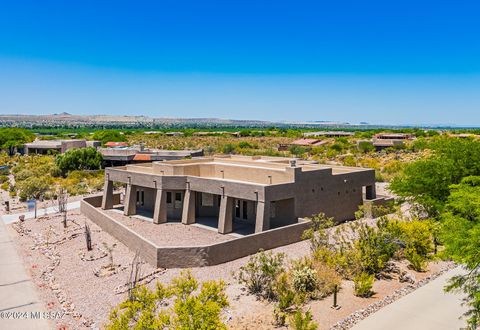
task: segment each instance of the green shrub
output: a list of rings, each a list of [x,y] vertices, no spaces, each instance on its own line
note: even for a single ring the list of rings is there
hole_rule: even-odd
[[[316,272],[316,281],[317,281],[316,285],[318,297],[321,298],[325,297],[333,293],[336,288],[340,288],[341,282],[341,277],[335,269],[329,266],[322,262],[314,261],[313,266]]]
[[[371,289],[372,289],[374,281],[374,275],[369,274],[365,272],[360,273],[354,277],[354,293],[356,296],[363,297],[370,297],[373,293]]]
[[[318,325],[317,323],[313,321],[313,317],[310,311],[306,311],[304,314],[299,308],[290,318],[289,326],[296,330],[314,330],[318,329]]]
[[[294,289],[298,292],[305,293],[309,293],[315,291],[316,287],[316,272],[311,267],[304,265],[306,266],[299,267],[292,270],[292,280]]]
[[[392,257],[399,247],[394,236],[391,234],[390,223],[387,219],[378,219],[376,227],[370,226],[366,224],[361,224],[356,227],[355,231],[359,238],[354,243],[356,262],[362,272],[366,272],[369,274],[377,274],[384,268],[386,264]]]
[[[9,182],[9,179],[7,175],[0,175],[0,184],[2,184],[6,182]]]
[[[234,152],[235,148],[234,144],[228,143],[226,144],[222,147],[222,153],[226,154],[230,154]]]
[[[420,272],[425,271],[426,267],[426,263],[427,261],[426,257],[422,256],[416,252],[415,248],[410,246],[404,249],[404,254],[405,258],[409,261],[410,265],[411,268],[418,272]]]
[[[276,326],[284,326],[288,315],[292,306],[294,305],[296,297],[295,293],[292,288],[287,273],[283,272],[278,276],[276,280],[274,289],[276,297],[278,301],[275,305],[273,313]]]
[[[425,220],[412,220],[414,221],[402,222],[400,224],[402,238],[405,243],[404,256],[410,262],[410,266],[417,271],[425,271],[427,261],[431,258],[431,254],[434,250],[433,239],[433,223]]]
[[[200,286],[189,272],[184,272],[167,287],[158,282],[155,291],[143,286],[135,288],[132,292],[131,299],[124,301],[110,313],[110,323],[106,326],[106,330],[153,329],[196,329],[200,330],[227,329],[226,325],[221,320],[221,311],[229,305],[225,292],[225,283],[213,281],[205,282]]]
[[[283,253],[275,254],[268,252],[260,251],[260,252],[250,257],[250,258],[246,265],[241,267],[238,274],[238,279],[241,284],[245,285],[248,291],[253,294],[262,298],[272,300],[276,298],[274,287],[276,278],[283,272],[285,271],[284,266],[284,259],[285,257]]]
[[[8,191],[9,189],[9,183],[7,182],[5,182],[1,184],[0,187],[2,190]]]

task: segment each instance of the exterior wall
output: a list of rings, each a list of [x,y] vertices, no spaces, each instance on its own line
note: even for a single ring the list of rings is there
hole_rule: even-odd
[[[62,141],[61,150],[62,154],[63,153],[68,150],[74,148],[84,148],[87,146],[86,141],[87,140],[64,140],[66,141]]]
[[[286,199],[272,202],[271,201],[270,214],[270,224],[271,228],[275,228],[292,224],[296,222],[295,209],[295,198]]]
[[[266,188],[266,199],[271,201],[295,198],[295,217],[299,218],[312,216],[321,212],[325,213],[328,217],[332,217],[338,222],[355,219],[355,213],[363,203],[362,186],[374,185],[375,181],[375,174],[373,170],[369,171],[362,171],[332,175],[332,169],[326,169],[319,171],[303,171],[302,173],[298,167],[296,178],[294,183],[285,185],[274,185]]]
[[[186,268],[220,264],[256,253],[261,249],[267,250],[300,241],[304,231],[309,228],[311,222],[303,220],[295,224],[215,244],[203,246],[165,247],[160,247],[142,237],[127,227],[106,214],[99,209],[101,202],[101,196],[87,197],[81,203],[81,212],[112,236],[124,244],[132,251],[137,251],[144,260],[155,267],[176,268]],[[115,194],[113,198],[117,199],[115,203],[119,203],[119,195]]]

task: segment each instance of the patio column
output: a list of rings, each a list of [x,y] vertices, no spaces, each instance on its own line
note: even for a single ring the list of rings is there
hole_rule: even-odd
[[[255,231],[256,233],[264,231],[270,229],[270,202],[268,201],[263,202],[259,201],[256,204],[256,216]]]
[[[376,190],[375,185],[370,185],[372,186],[366,186],[366,198],[367,200],[371,200],[376,199]]]
[[[226,234],[232,232],[233,228],[233,198],[228,196],[221,196],[220,204],[219,217],[218,228],[218,232],[222,234]]]
[[[153,223],[158,224],[167,222],[167,210],[166,197],[166,193],[167,192],[162,189],[157,189],[156,194],[156,196],[154,208]]]
[[[186,225],[192,224],[195,223],[195,192],[190,190],[186,190],[185,192],[183,204],[182,217],[182,223]]]
[[[102,203],[101,208],[105,210],[108,209],[112,209],[113,207],[113,181],[106,179],[105,182],[104,187],[104,191],[102,199]]]
[[[136,197],[137,188],[136,186],[131,184],[127,184],[126,192],[124,202],[124,215],[128,216],[136,214],[136,210],[137,196]]]

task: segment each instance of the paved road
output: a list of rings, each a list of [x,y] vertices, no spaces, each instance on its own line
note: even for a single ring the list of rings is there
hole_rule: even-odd
[[[9,319],[5,317],[9,314],[14,313],[25,312],[27,316],[32,312],[41,312],[45,311],[43,305],[39,299],[34,284],[31,279],[27,274],[22,260],[17,253],[14,244],[5,228],[5,224],[0,220],[0,329],[11,330],[41,330],[52,329],[55,327],[49,321],[36,319]]]
[[[34,210],[33,212],[28,212],[13,214],[9,214],[1,216],[1,218],[5,224],[8,224],[17,221],[20,215],[25,215],[25,219],[30,219],[34,218],[35,214]],[[41,216],[46,214],[50,214],[57,213],[58,211],[58,206],[53,206],[45,209],[43,208],[37,209],[37,216]],[[71,210],[75,209],[80,208],[80,201],[75,201],[77,202],[72,202],[67,204],[67,210]]]
[[[352,328],[354,330],[402,330],[406,329],[439,330],[455,330],[465,326],[465,321],[458,319],[466,310],[461,305],[461,295],[455,295],[443,292],[443,288],[446,284],[448,279],[455,275],[460,274],[462,270],[459,267],[446,273],[424,286],[393,303],[383,308],[365,319]]]

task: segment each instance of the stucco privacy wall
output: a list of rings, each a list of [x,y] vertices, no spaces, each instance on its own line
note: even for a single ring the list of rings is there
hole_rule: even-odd
[[[290,244],[301,240],[302,233],[310,226],[310,221],[300,219],[298,223],[279,228],[266,231],[235,239],[210,245],[203,246],[169,247],[160,247],[142,237],[106,214],[100,208],[102,196],[86,197],[81,203],[81,212],[98,225],[105,231],[120,241],[133,251],[137,251],[144,260],[157,267],[176,268],[198,267],[223,263],[256,253],[261,249],[270,249]],[[119,195],[115,193],[115,204],[119,204]]]

